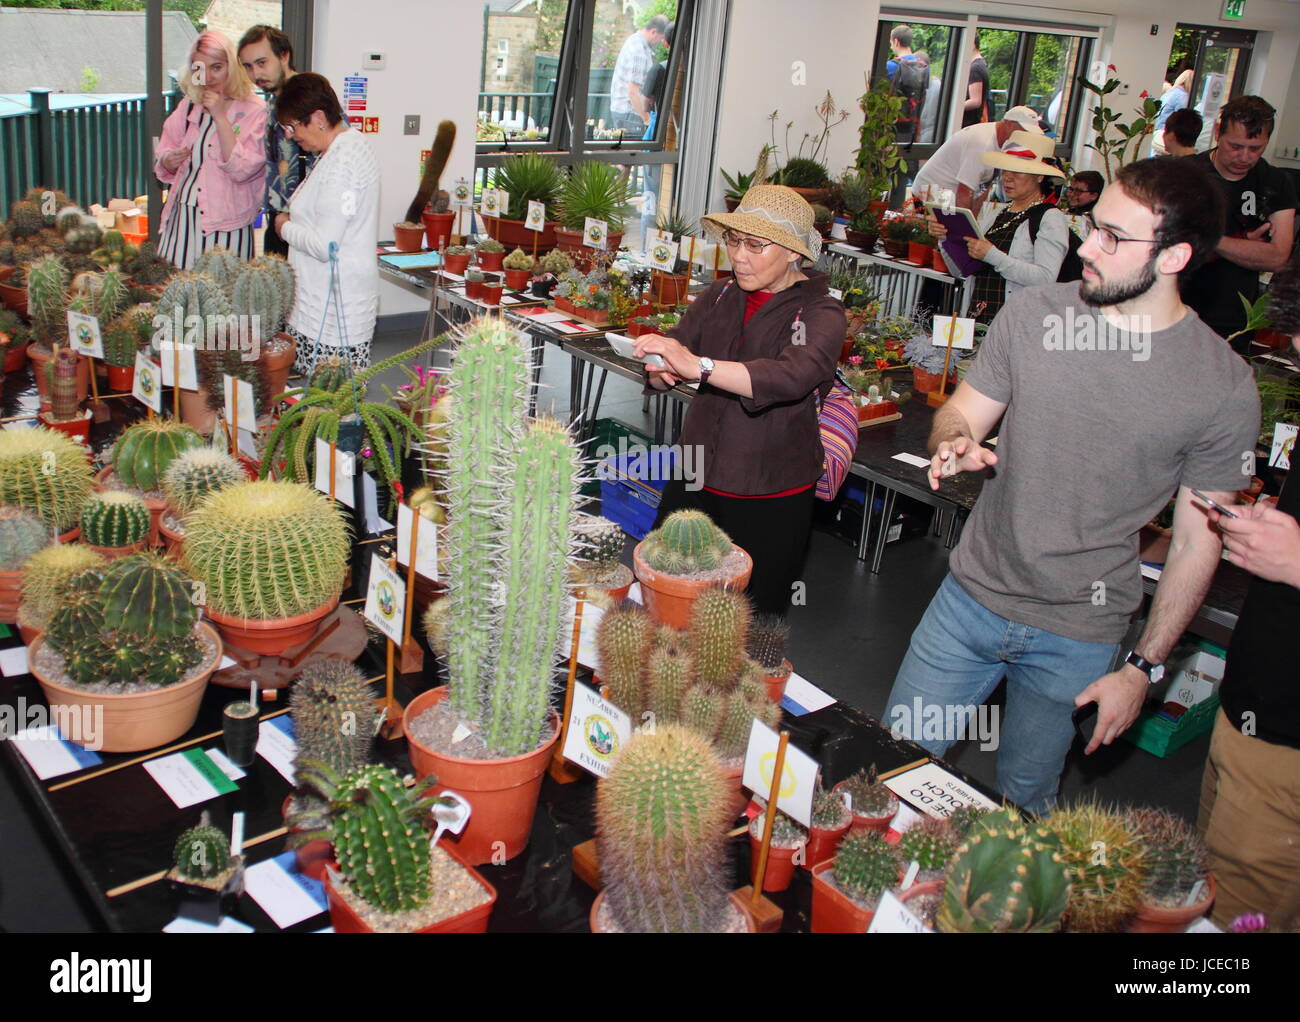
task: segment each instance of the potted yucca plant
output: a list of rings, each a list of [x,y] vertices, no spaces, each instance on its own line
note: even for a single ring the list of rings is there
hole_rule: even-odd
[[[482,216],[489,234],[507,247],[523,249],[540,256],[552,250],[556,244],[555,232],[558,222],[554,219],[546,219],[543,231],[537,232],[525,227],[529,201],[541,201],[546,207],[548,217],[555,213],[555,203],[565,176],[552,158],[535,152],[512,155],[495,172],[493,187],[508,192],[510,206],[498,216]]]
[[[651,286],[654,300],[660,307],[674,307],[685,302],[691,278],[689,251],[682,251],[680,246],[671,273],[656,269],[651,272]],[[684,237],[695,233],[697,224],[674,209],[658,218],[658,228],[678,239],[680,245]]]

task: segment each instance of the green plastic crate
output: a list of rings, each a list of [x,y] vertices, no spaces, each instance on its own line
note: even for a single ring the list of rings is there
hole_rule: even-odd
[[[1209,732],[1213,727],[1220,700],[1217,692],[1194,705],[1174,722],[1159,716],[1153,711],[1144,709],[1133,726],[1124,733],[1123,737],[1140,748],[1158,757],[1166,757],[1192,740]]]

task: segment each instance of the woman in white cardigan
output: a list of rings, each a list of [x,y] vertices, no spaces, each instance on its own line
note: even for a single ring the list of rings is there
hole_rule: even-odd
[[[978,222],[983,238],[967,238],[967,253],[983,262],[974,278],[970,308],[978,322],[989,323],[1011,293],[1025,286],[1055,282],[1068,250],[1069,228],[1065,216],[1048,201],[1054,195],[1054,181],[1066,177],[1059,168],[1042,160],[1050,153],[1051,139],[1024,132],[1014,132],[1000,153],[984,153],[983,162],[999,169],[1007,203],[986,202],[981,208]],[[936,238],[946,237],[946,229],[932,221],[929,228]]]
[[[332,88],[323,75],[302,72],[285,80],[276,103],[277,119],[302,150],[321,154],[290,200],[288,212],[276,215],[274,228],[289,247],[289,260],[297,276],[296,299],[287,324],[297,343],[296,370],[309,376],[319,360],[336,355],[350,362],[357,371],[368,366],[378,304],[378,274],[375,250],[377,240],[380,171],[372,150],[360,133],[350,128]]]

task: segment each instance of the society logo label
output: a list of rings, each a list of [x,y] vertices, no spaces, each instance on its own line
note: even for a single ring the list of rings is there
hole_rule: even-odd
[[[603,760],[609,760],[618,749],[619,745],[617,734],[610,720],[602,714],[592,714],[584,721],[584,737],[589,750],[596,756]]]
[[[385,619],[390,619],[394,616],[396,609],[396,596],[391,583],[385,580],[380,582],[376,591],[376,595],[379,611]]]

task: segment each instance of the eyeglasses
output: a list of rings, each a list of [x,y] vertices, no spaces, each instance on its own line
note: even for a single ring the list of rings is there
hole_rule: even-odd
[[[1120,243],[1127,242],[1138,242],[1152,244],[1158,244],[1158,239],[1144,239],[1120,237],[1112,231],[1097,224],[1092,214],[1086,214],[1091,231],[1097,235],[1099,246],[1104,254],[1115,254]]]
[[[299,121],[282,124],[283,132],[287,138],[294,138],[300,128],[308,126],[307,122]]]
[[[1069,193],[1090,193],[1090,189],[1084,187],[1074,186],[1070,186],[1065,189]]]
[[[763,241],[750,237],[741,238],[730,231],[725,231],[721,238],[728,249],[733,250],[743,245],[747,251],[753,254],[761,254],[768,247],[776,243],[769,241]]]

